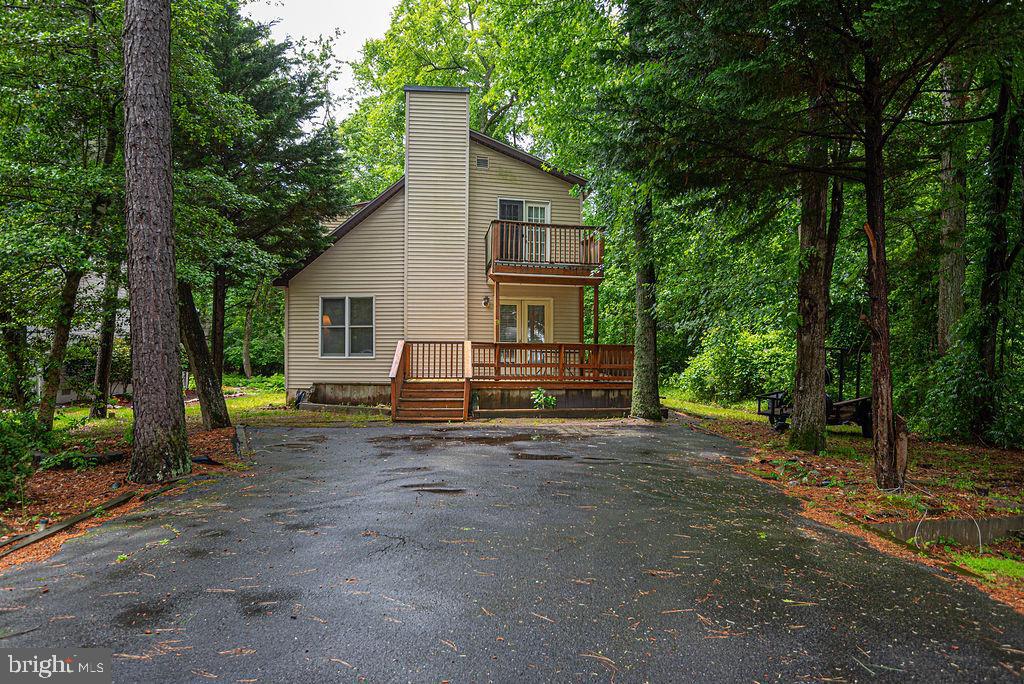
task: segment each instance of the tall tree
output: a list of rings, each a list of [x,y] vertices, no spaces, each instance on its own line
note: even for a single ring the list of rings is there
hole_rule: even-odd
[[[126,0],[124,28],[126,216],[128,235],[128,271],[132,352],[132,377],[134,414],[132,460],[128,479],[138,482],[159,482],[191,471],[182,399],[172,206],[170,63],[170,0]]]
[[[661,420],[659,372],[657,349],[657,282],[653,233],[653,199],[649,188],[640,186],[633,219],[633,229],[636,266],[636,323],[634,339],[634,363],[631,416],[651,420]]]
[[[992,125],[988,151],[988,193],[985,217],[986,246],[983,258],[983,270],[979,301],[980,317],[978,335],[978,347],[980,360],[987,386],[980,396],[980,405],[974,428],[977,435],[983,435],[994,420],[998,377],[997,354],[1000,325],[1003,321],[1007,282],[1015,261],[1024,246],[1024,225],[1020,228],[1018,237],[1011,237],[1010,224],[1010,205],[1014,187],[1014,179],[1024,168],[1019,168],[1022,129],[1024,125],[1024,103],[1014,87],[1014,65],[1012,60],[1004,59],[999,63],[998,94],[992,117]],[[1024,219],[1024,209],[1019,215]]]
[[[961,126],[947,125],[942,128],[942,148],[940,153],[941,203],[941,225],[939,279],[937,307],[937,348],[940,355],[945,354],[951,346],[953,334],[965,311],[964,292],[967,262],[964,246],[964,239],[967,227],[967,195],[965,133]],[[967,91],[970,85],[961,61],[955,58],[946,60],[941,67],[943,116],[950,122],[965,118]]]
[[[197,393],[200,399],[201,415],[205,429],[217,429],[231,426],[231,421],[221,387],[220,377],[216,373],[196,306],[191,288],[185,281],[178,280],[179,322],[182,342],[186,349],[190,369],[195,380]]]

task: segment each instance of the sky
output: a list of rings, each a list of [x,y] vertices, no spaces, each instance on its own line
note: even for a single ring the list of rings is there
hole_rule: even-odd
[[[356,60],[365,41],[369,38],[382,38],[388,27],[392,10],[399,0],[254,0],[245,7],[245,12],[252,18],[264,21],[279,20],[273,29],[274,38],[282,39],[287,36],[314,38],[320,35],[329,35],[340,29],[342,33],[336,44],[336,55],[342,61]],[[347,66],[343,68],[341,76],[333,85],[332,92],[339,96],[345,95],[353,83],[351,71]],[[343,101],[335,113],[345,115],[351,108],[351,103]]]

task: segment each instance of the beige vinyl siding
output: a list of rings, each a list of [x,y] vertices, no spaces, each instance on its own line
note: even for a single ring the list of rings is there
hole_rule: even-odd
[[[468,323],[470,339],[480,341],[493,341],[493,285],[486,276],[486,234],[491,221],[498,218],[498,197],[550,203],[549,223],[581,224],[581,199],[570,194],[570,184],[531,166],[476,143],[470,143],[469,234],[468,286],[469,290]],[[533,297],[553,299],[553,342],[578,342],[578,296],[576,287],[532,285],[508,285],[501,287],[501,298],[524,298]],[[477,168],[477,156],[488,158],[488,168]],[[491,307],[483,308],[482,302],[484,296],[491,296]]]
[[[509,300],[552,300],[552,318],[549,342],[579,342],[578,315],[578,287],[569,286],[503,284],[500,289],[501,301],[508,303]],[[493,341],[493,314],[494,310],[493,289],[489,288],[492,299],[491,306],[484,309],[479,301],[475,302],[477,306],[487,317],[483,325],[487,330],[470,338],[476,341]]]
[[[466,340],[468,157],[468,94],[443,92],[406,92],[406,230],[405,333],[408,340]]]
[[[286,291],[286,346],[285,353],[286,383],[289,390],[305,389],[316,383],[386,383],[397,343],[403,336],[403,288],[404,192],[400,191],[297,275],[292,278]],[[374,358],[320,358],[320,297],[373,296],[375,309]]]

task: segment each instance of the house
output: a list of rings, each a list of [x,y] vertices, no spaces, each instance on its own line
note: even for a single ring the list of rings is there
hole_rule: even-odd
[[[622,412],[629,407],[632,368],[632,346],[597,344],[599,331],[595,323],[592,343],[584,340],[584,290],[593,288],[592,307],[597,314],[603,269],[602,230],[581,224],[583,177],[551,168],[540,159],[470,129],[468,88],[407,86],[406,95],[406,153],[404,177],[333,227],[330,246],[274,281],[285,293],[285,370],[288,398],[339,404],[390,404],[395,419],[448,420],[532,411],[531,392],[540,386],[557,398],[559,410],[579,413]]]

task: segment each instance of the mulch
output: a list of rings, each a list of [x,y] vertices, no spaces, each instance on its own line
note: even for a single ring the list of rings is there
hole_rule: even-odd
[[[138,491],[138,495],[126,504],[88,519],[68,529],[8,555],[0,559],[0,571],[21,563],[46,559],[56,553],[65,541],[85,533],[90,528],[133,511],[142,505],[142,496],[161,489],[163,484],[139,485],[127,481],[130,459],[130,448],[121,439],[105,441],[96,445],[96,452],[105,456],[109,461],[83,470],[57,469],[37,471],[26,484],[26,503],[0,512],[0,525],[6,528],[0,542],[14,535],[35,531],[41,522],[52,525],[64,519],[88,511],[126,491]],[[233,446],[235,431],[234,427],[208,431],[194,431],[189,434],[189,447],[193,459],[211,459],[214,463],[193,463],[192,474],[239,474],[246,469],[246,464],[238,459]],[[177,488],[169,491],[164,495],[173,495]],[[186,480],[180,486],[187,486]]]

